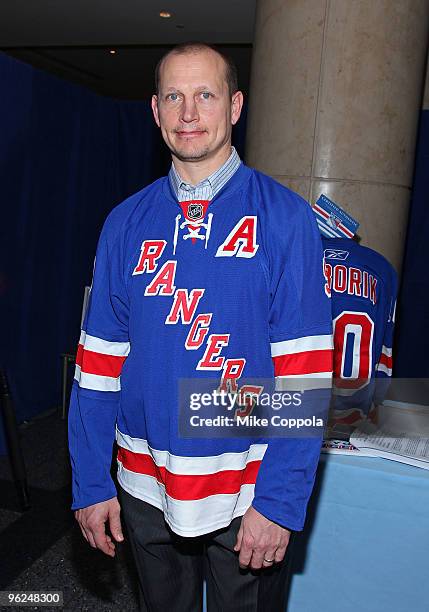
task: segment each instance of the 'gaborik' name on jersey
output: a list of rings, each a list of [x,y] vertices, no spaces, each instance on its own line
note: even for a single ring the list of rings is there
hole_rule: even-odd
[[[324,270],[326,281],[325,289],[328,295],[331,295],[331,290],[337,293],[349,293],[347,294],[369,299],[375,305],[377,301],[377,278],[368,272],[357,267],[348,267],[343,264],[338,263],[333,265],[325,260],[330,259],[345,259],[344,255],[346,252],[342,250],[337,253],[332,249],[326,249],[324,256],[325,261],[324,266]]]

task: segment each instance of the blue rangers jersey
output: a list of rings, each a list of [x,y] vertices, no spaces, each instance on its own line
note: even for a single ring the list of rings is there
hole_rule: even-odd
[[[392,266],[382,255],[347,238],[323,238],[325,269],[327,288],[331,293],[334,330],[334,366],[333,405],[337,419],[346,424],[353,424],[367,415],[373,401],[380,404],[387,386],[381,381],[392,376],[392,348],[397,287],[397,276]]]
[[[69,414],[69,442],[73,476],[73,510],[115,497],[116,490],[109,471],[115,434],[118,448],[118,482],[128,493],[161,509],[170,528],[182,536],[195,536],[227,526],[234,517],[242,515],[251,504],[267,518],[293,530],[302,530],[308,500],[312,489],[321,446],[321,438],[274,438],[263,443],[251,438],[190,439],[178,435],[178,381],[182,379],[258,377],[263,378],[301,376],[332,377],[332,324],[330,302],[324,287],[322,244],[310,206],[300,197],[268,177],[242,165],[212,201],[178,202],[166,177],[139,191],[113,210],[106,221],[98,245],[89,305],[80,340]]]

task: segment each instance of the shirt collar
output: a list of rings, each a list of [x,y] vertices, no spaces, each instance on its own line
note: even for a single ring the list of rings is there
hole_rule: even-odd
[[[222,166],[205,179],[204,179],[194,186],[183,181],[175,168],[174,163],[172,163],[168,176],[171,187],[178,200],[181,201],[189,199],[205,199],[212,200],[235,173],[241,165],[241,160],[235,148],[231,146],[231,155]],[[204,197],[199,197],[204,192]]]

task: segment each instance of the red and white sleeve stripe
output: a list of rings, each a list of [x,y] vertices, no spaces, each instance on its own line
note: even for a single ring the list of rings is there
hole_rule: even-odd
[[[77,352],[76,361],[75,378],[78,382],[80,387],[93,390],[102,391],[120,391],[120,375],[123,364],[128,355],[130,348],[129,342],[117,342],[109,341],[89,335],[82,330]]]
[[[377,371],[385,373],[388,376],[392,376],[393,361],[392,354],[392,348],[389,348],[383,345],[382,347],[382,351],[379,362],[377,367]]]
[[[308,336],[279,342],[271,343],[271,351],[276,379],[299,378],[331,378],[333,369],[333,338],[331,334],[326,335]]]

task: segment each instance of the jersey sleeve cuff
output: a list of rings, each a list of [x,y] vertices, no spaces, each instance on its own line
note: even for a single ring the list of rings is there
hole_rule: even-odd
[[[112,484],[112,489],[105,492],[105,494],[82,496],[78,498],[74,499],[70,510],[75,511],[99,503],[110,500],[117,496],[116,488]]]
[[[297,520],[297,517],[287,516],[288,515],[281,516],[266,502],[261,501],[255,498],[252,503],[252,507],[256,510],[266,518],[271,521],[290,531],[302,531],[304,527],[304,521]],[[273,502],[273,506],[275,505]]]

